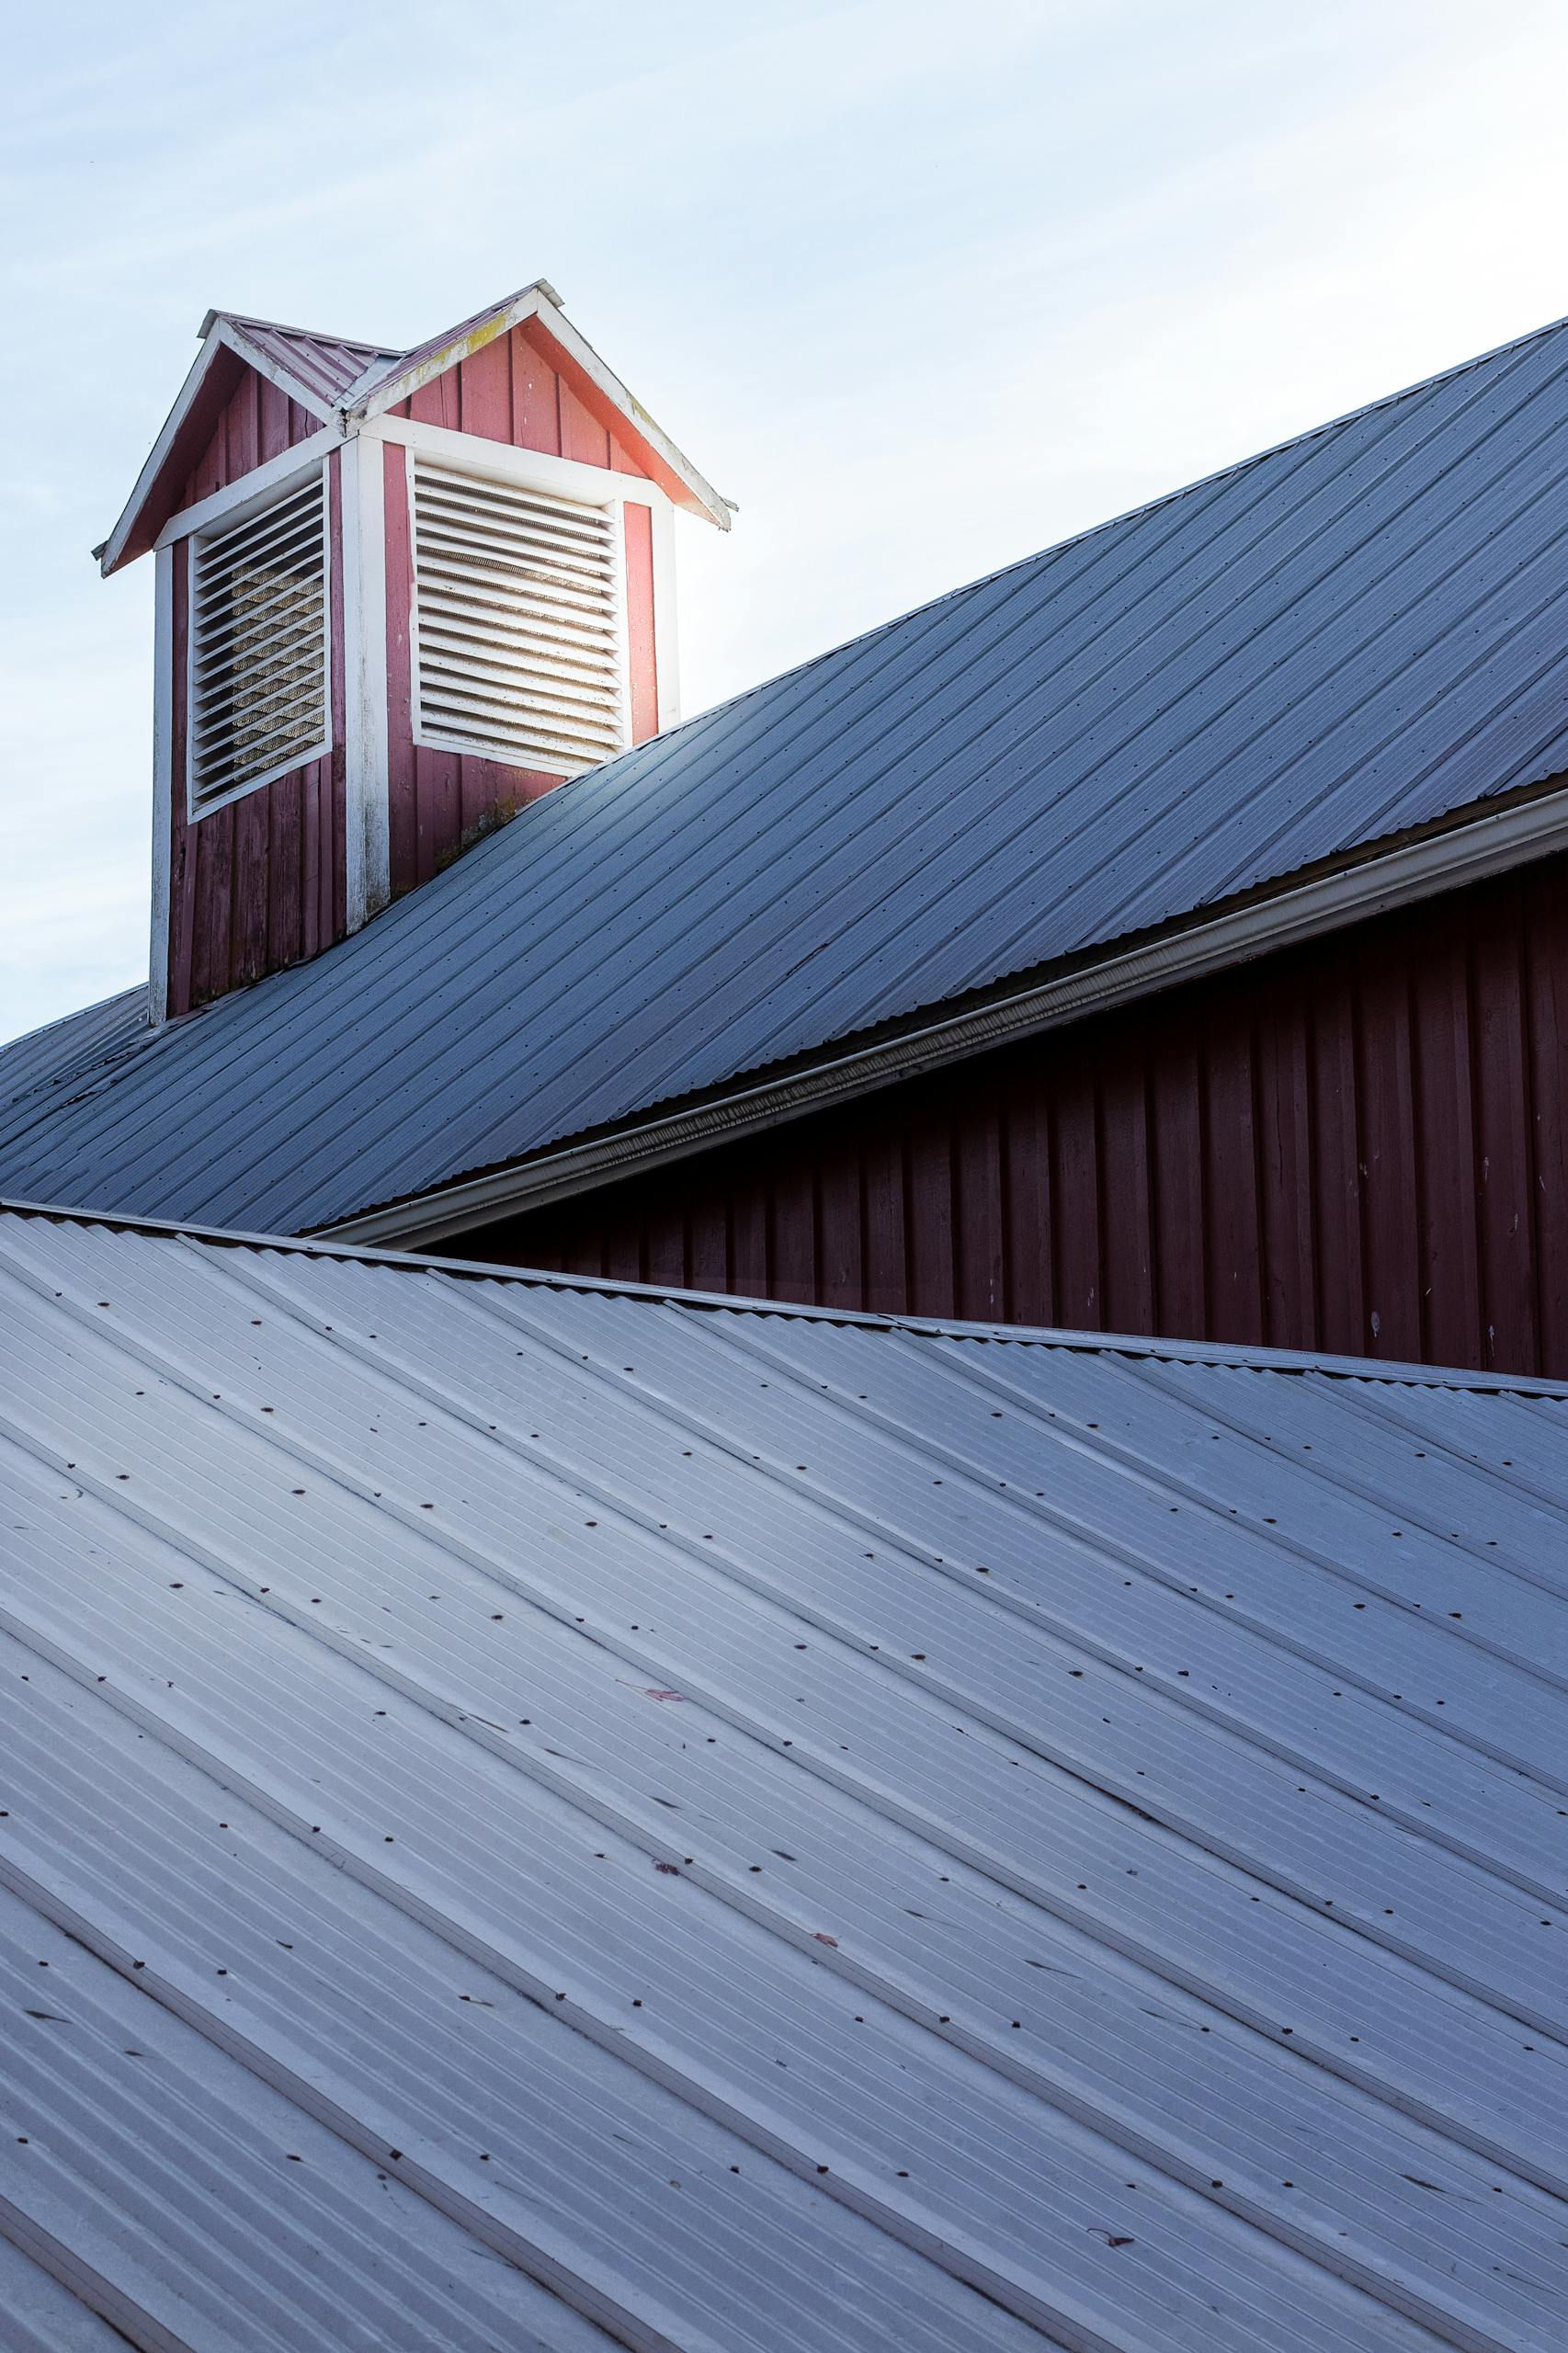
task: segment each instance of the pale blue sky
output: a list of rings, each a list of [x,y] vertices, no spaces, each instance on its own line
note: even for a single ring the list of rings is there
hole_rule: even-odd
[[[100,583],[87,551],[110,527],[190,359],[210,303],[406,346],[540,273],[560,288],[577,324],[742,513],[729,540],[692,524],[681,533],[681,638],[689,710],[951,585],[1341,410],[1568,311],[1562,94],[1568,85],[1568,14],[1535,0],[1320,0],[1309,10],[1219,0],[992,0],[553,5],[390,0],[303,6],[60,2],[8,17],[3,176],[5,360],[0,426],[1,1038],[121,986],[145,972],[152,567]]]

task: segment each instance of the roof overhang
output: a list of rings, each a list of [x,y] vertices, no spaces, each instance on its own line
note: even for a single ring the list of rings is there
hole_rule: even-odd
[[[736,1142],[1001,1045],[1040,1034],[1313,938],[1358,921],[1496,875],[1528,859],[1568,848],[1568,786],[1557,777],[1495,809],[1474,805],[1408,839],[1271,890],[1046,976],[1036,974],[965,1007],[923,1014],[893,1033],[858,1046],[835,1045],[780,1076],[740,1080],[710,1097],[449,1182],[323,1226],[322,1234],[374,1246],[428,1248],[480,1224],[544,1207],[730,1142]]]
[[[275,357],[244,333],[242,324],[210,311],[203,322],[201,347],[143,465],[125,508],[106,541],[93,551],[106,577],[151,549],[173,510],[176,495],[206,446],[222,410],[248,367],[278,386],[290,399],[326,424],[335,413],[321,393],[278,366]]]
[[[210,310],[202,323],[200,349],[110,535],[93,551],[106,577],[151,549],[174,509],[175,499],[210,438],[221,412],[246,367],[278,386],[289,398],[346,438],[473,353],[521,325],[589,412],[619,438],[676,505],[728,530],[733,508],[696,469],[564,315],[558,293],[542,278],[444,334],[394,358],[377,358],[336,403],[285,367],[263,340],[247,334],[244,321]]]
[[[733,507],[696,469],[566,317],[556,290],[541,278],[405,355],[390,369],[372,368],[346,395],[341,409],[344,430],[350,433],[408,398],[421,387],[520,325],[528,328],[530,339],[597,419],[610,429],[678,506],[728,530]]]

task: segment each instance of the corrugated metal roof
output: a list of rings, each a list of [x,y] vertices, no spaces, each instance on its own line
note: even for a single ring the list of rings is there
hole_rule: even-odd
[[[739,699],[561,789],[324,959],[219,1003],[120,1061],[86,1101],[0,1119],[0,1178],[14,1194],[293,1231],[323,1225],[595,1130],[1158,925],[1568,767],[1568,328],[1555,326],[967,588]]]
[[[379,363],[390,363],[401,356],[390,347],[330,336],[233,313],[212,313],[236,329],[275,367],[292,376],[309,396],[333,404]]]
[[[139,2345],[549,2345],[942,2353],[1043,2342],[1149,2353],[1559,2346],[1568,2319],[1567,1933],[1568,1391],[1012,1332],[984,1336],[14,1213],[0,1221],[0,1302],[14,1383],[0,1411],[6,1564],[0,1588],[0,1966],[7,2008],[0,2237],[84,2290]]]

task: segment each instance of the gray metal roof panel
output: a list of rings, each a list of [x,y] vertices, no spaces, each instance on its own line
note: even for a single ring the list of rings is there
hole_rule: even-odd
[[[282,2347],[323,2341],[323,2306],[369,2268],[360,2342],[404,2348],[376,2298],[447,2296],[444,2343],[618,2341],[720,2347],[1551,2347],[1568,2316],[1568,2023],[1554,1947],[1568,1927],[1562,1729],[1568,1711],[1568,1605],[1553,1566],[1568,1520],[1568,1398],[1075,1342],[703,1304],[673,1296],[10,1213],[0,1221],[0,1314],[16,1380],[0,1413],[3,1961],[48,1960],[51,2022],[17,2019],[28,2120],[0,2143],[0,2240],[23,2221],[168,2327],[230,2268]],[[292,2264],[290,2199],[314,2199],[320,2264]],[[362,2215],[390,2212],[384,2255]]]
[[[318,400],[335,403],[374,366],[392,362],[399,356],[388,347],[324,335],[234,313],[222,313],[214,314],[229,322],[278,369],[293,378],[302,390]]]
[[[176,1024],[107,1073],[88,1101],[0,1116],[0,1167],[8,1191],[155,1214],[303,1230],[505,1162],[1168,922],[1568,768],[1568,679],[1560,654],[1568,596],[1568,328],[1551,328],[1027,561],[800,668],[559,790],[328,955]]]

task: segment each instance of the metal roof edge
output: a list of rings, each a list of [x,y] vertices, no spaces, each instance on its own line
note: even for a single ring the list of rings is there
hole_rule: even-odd
[[[731,1088],[707,1103],[656,1116],[332,1221],[320,1230],[324,1236],[372,1245],[426,1245],[463,1232],[478,1219],[517,1214],[759,1132],[953,1063],[971,1053],[1031,1037],[1318,937],[1351,921],[1406,905],[1568,847],[1568,785],[1560,784],[1500,811],[1471,802],[1454,824],[1192,923],[1138,945],[994,997],[980,1006],[921,1021],[892,1037],[832,1055],[791,1074]]]
[[[881,1313],[548,1270],[341,1242],[326,1236],[266,1233],[75,1206],[0,1197],[0,1214],[193,1241],[219,1247],[256,1249],[374,1265],[406,1273],[431,1272],[461,1279],[499,1280],[553,1291],[596,1293],[691,1308],[902,1333],[914,1337],[954,1338],[1287,1373],[1314,1372],[1381,1384],[1540,1397],[1568,1404],[1568,1381],[1269,1347],[1136,1335]]]
[[[685,494],[678,502],[727,531],[736,505],[718,492],[662,428],[566,316],[561,296],[542,277],[402,355],[389,369],[368,368],[339,399],[337,413],[345,434],[351,433],[491,342],[532,318],[592,382]]]

